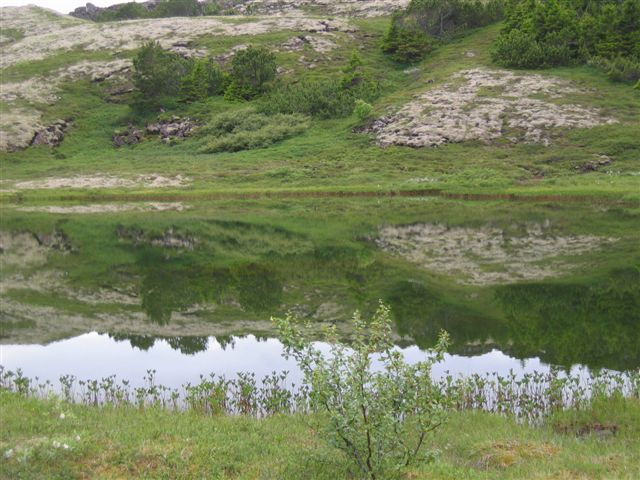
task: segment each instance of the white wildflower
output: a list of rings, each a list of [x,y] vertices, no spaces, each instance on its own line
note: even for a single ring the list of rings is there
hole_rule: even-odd
[[[53,441],[53,447],[56,448],[60,448],[61,445],[60,442],[56,441]]]
[[[65,419],[65,415],[64,413],[60,413],[59,418],[59,419],[63,420]]]
[[[69,445],[65,443],[65,444],[62,445],[63,449],[67,450],[68,448],[69,450]]]
[[[4,452],[4,457],[5,459],[9,459],[13,457],[14,453],[14,450],[12,449],[10,449]]]

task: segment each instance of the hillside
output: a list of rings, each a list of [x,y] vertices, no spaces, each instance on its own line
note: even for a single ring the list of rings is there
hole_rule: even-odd
[[[415,66],[400,66],[379,51],[380,41],[388,26],[388,13],[400,3],[375,0],[362,2],[245,2],[263,16],[181,17],[93,23],[35,7],[3,8],[2,69],[0,140],[4,195],[32,198],[70,195],[80,198],[90,189],[101,195],[175,196],[292,190],[311,191],[360,191],[437,190],[469,194],[600,195],[637,199],[640,108],[639,90],[612,82],[592,67],[566,67],[534,71],[501,69],[491,62],[489,53],[499,26],[481,28],[448,41]],[[225,69],[235,54],[250,45],[265,46],[276,54],[279,81],[294,82],[339,78],[354,51],[360,54],[364,74],[380,83],[380,93],[372,102],[374,110],[366,121],[353,116],[326,120],[314,118],[295,135],[264,148],[232,152],[206,153],[208,138],[201,127],[223,112],[241,111],[254,103],[230,102],[218,96],[196,103],[178,103],[161,115],[136,116],[130,109],[132,59],[138,48],[149,40],[158,40],[163,47],[188,58],[212,57]],[[141,132],[137,145],[114,147],[114,136],[119,131],[131,136],[130,124]],[[166,135],[147,126],[167,124],[175,130],[185,118],[187,134]]]

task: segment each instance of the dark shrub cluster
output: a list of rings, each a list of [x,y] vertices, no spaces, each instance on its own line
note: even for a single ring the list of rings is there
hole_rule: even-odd
[[[305,80],[295,83],[283,83],[278,85],[267,95],[262,99],[258,106],[261,112],[270,114],[281,113],[290,114],[297,113],[321,119],[338,118],[349,116],[353,113],[358,101],[370,102],[379,96],[380,86],[378,82],[367,77],[362,68],[362,62],[359,56],[354,53],[349,62],[342,70],[342,78],[319,80]]]
[[[505,67],[532,68],[578,64],[594,59],[593,64],[602,68],[613,80],[637,82],[637,73],[640,66],[640,0],[603,0],[595,2],[579,2],[572,0],[507,0],[505,7],[505,24],[491,54],[495,62]]]
[[[391,55],[396,60],[403,63],[410,63],[422,59],[438,42],[471,29],[494,23],[502,18],[503,12],[503,0],[412,0],[407,9],[394,15],[389,28],[382,42],[382,50]]]
[[[133,79],[136,90],[134,108],[143,111],[166,105],[178,100],[187,102],[198,101],[224,93],[227,98],[235,98],[250,99],[264,92],[268,83],[275,78],[276,70],[275,55],[266,49],[259,47],[250,47],[234,55],[230,72],[223,72],[214,59],[188,59],[165,49],[157,42],[149,42],[140,48],[133,62],[134,68]]]

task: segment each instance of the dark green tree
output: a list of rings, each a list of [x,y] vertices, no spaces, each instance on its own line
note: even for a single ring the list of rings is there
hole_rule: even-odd
[[[191,62],[170,51],[164,50],[158,42],[149,42],[141,47],[133,61],[134,70],[133,79],[137,92],[135,103],[139,106],[146,107],[153,107],[161,104],[168,97],[176,96],[179,92],[182,78],[190,71]]]
[[[276,58],[274,54],[264,47],[257,47],[249,46],[247,49],[237,52],[232,61],[231,70],[232,81],[229,87],[229,92],[233,92],[233,96],[238,96],[248,100],[262,93],[266,90],[267,84],[275,78],[277,69]]]

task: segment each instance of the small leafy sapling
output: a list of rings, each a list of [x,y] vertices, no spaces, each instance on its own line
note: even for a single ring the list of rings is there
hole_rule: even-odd
[[[371,319],[365,321],[357,311],[353,317],[353,339],[349,344],[339,341],[335,327],[327,329],[326,339],[330,344],[330,352],[325,355],[300,327],[299,323],[290,315],[280,319],[274,319],[285,348],[285,356],[294,358],[303,374],[305,386],[309,388],[311,405],[326,421],[325,435],[329,442],[345,452],[363,476],[369,479],[389,478],[419,459],[429,457],[429,452],[424,452],[426,436],[445,422],[447,411],[447,399],[432,381],[431,370],[434,363],[442,360],[449,343],[449,335],[441,331],[437,345],[422,361],[410,365],[394,345],[391,315],[388,307],[381,303]]]

